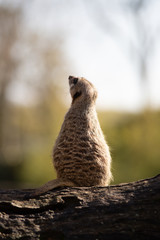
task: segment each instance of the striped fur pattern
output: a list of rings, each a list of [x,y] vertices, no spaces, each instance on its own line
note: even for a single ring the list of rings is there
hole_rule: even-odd
[[[106,186],[109,184],[112,177],[111,170],[111,158],[108,146],[104,138],[97,116],[95,105],[96,100],[97,96],[97,92],[94,86],[90,82],[83,78],[78,78],[70,76],[69,78],[70,92],[72,99],[72,103],[70,108],[66,115],[58,137],[55,144],[53,151],[53,163],[55,168],[57,172],[57,178],[65,182],[72,182],[74,186]]]

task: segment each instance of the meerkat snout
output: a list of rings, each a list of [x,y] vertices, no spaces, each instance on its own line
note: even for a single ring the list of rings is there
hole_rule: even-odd
[[[71,89],[76,83],[77,85],[78,79],[78,78],[73,76],[69,76],[68,80],[69,78],[69,83]]]
[[[81,96],[82,94],[82,90],[81,92],[80,85],[78,83],[80,79],[77,77],[71,76],[70,75],[68,79],[69,79],[70,92],[72,99],[72,103],[76,101],[75,100]]]
[[[70,75],[68,79],[73,83],[76,84],[78,80],[78,77],[71,76]]]

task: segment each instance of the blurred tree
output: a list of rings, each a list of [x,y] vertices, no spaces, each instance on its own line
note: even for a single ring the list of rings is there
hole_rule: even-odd
[[[151,62],[156,47],[156,43],[158,43],[160,35],[160,22],[159,13],[157,13],[157,18],[154,18],[157,0],[150,1],[148,0],[120,0],[108,1],[103,0],[99,1],[92,1],[92,5],[89,1],[85,1],[88,11],[92,16],[95,22],[102,31],[113,36],[124,50],[125,52],[127,49],[127,54],[129,54],[131,60],[137,68],[138,76],[140,81],[140,85],[142,90],[142,107],[148,107],[150,103],[149,83],[148,74],[150,70]],[[130,28],[127,27],[129,24]]]
[[[64,67],[64,57],[60,46],[58,41],[46,39],[41,36],[33,34],[28,40],[29,51],[28,52],[28,59],[30,59],[29,66],[30,71],[30,75],[27,74],[26,82],[27,80],[30,88],[34,94],[34,98],[33,105],[28,108],[30,112],[30,119],[33,125],[29,124],[28,121],[23,125],[23,129],[21,129],[23,133],[24,139],[23,149],[27,150],[27,154],[25,154],[25,160],[22,164],[21,170],[19,174],[21,180],[32,182],[41,183],[55,176],[52,165],[51,160],[51,153],[55,139],[57,135],[61,125],[64,115],[65,109],[64,104],[61,100],[61,96],[63,96],[62,90],[60,86],[65,72]],[[28,63],[24,61],[24,69]],[[44,159],[47,157],[48,158],[48,162]],[[33,68],[34,74],[32,71]],[[25,130],[28,129],[28,132]]]
[[[0,6],[0,96],[0,179],[6,180],[30,182],[41,182],[53,178],[54,174],[50,158],[53,143],[59,130],[64,114],[64,103],[60,101],[62,92],[59,86],[64,76],[64,65],[64,55],[61,49],[61,41],[57,37],[50,39],[37,33],[30,32],[28,29],[24,28],[23,15],[21,9],[13,8],[9,6],[4,7]],[[14,100],[20,92],[23,100]]]
[[[0,161],[1,163],[5,161],[4,158],[3,152],[4,142],[6,125],[8,121],[8,116],[7,112],[9,108],[9,106],[6,98],[6,94],[8,87],[11,83],[13,79],[14,72],[18,64],[12,53],[13,48],[17,40],[18,34],[18,26],[20,18],[20,14],[19,9],[12,9],[6,8],[1,6],[0,9]],[[4,174],[3,168],[1,166],[0,171],[0,175],[3,176]]]
[[[105,113],[103,112],[99,114],[102,127],[111,147],[111,151],[113,159],[113,169],[114,183],[133,181],[145,178],[154,176],[159,173],[160,167],[160,153],[159,149],[160,135],[160,124],[159,126],[160,118],[160,111],[146,111],[144,112],[135,114],[123,113],[117,113],[111,112]]]

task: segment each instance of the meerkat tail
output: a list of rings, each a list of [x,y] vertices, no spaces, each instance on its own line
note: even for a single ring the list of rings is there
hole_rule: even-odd
[[[34,193],[33,191],[32,196],[37,196],[47,192],[53,189],[60,187],[66,186],[70,187],[74,187],[75,185],[74,183],[68,180],[69,181],[64,180],[59,178],[60,179],[55,179],[50,181],[38,188],[34,190]]]

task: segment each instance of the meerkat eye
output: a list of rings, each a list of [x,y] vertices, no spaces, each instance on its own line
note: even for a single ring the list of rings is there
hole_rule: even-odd
[[[76,84],[78,82],[78,78],[74,78],[73,80],[73,84]]]

